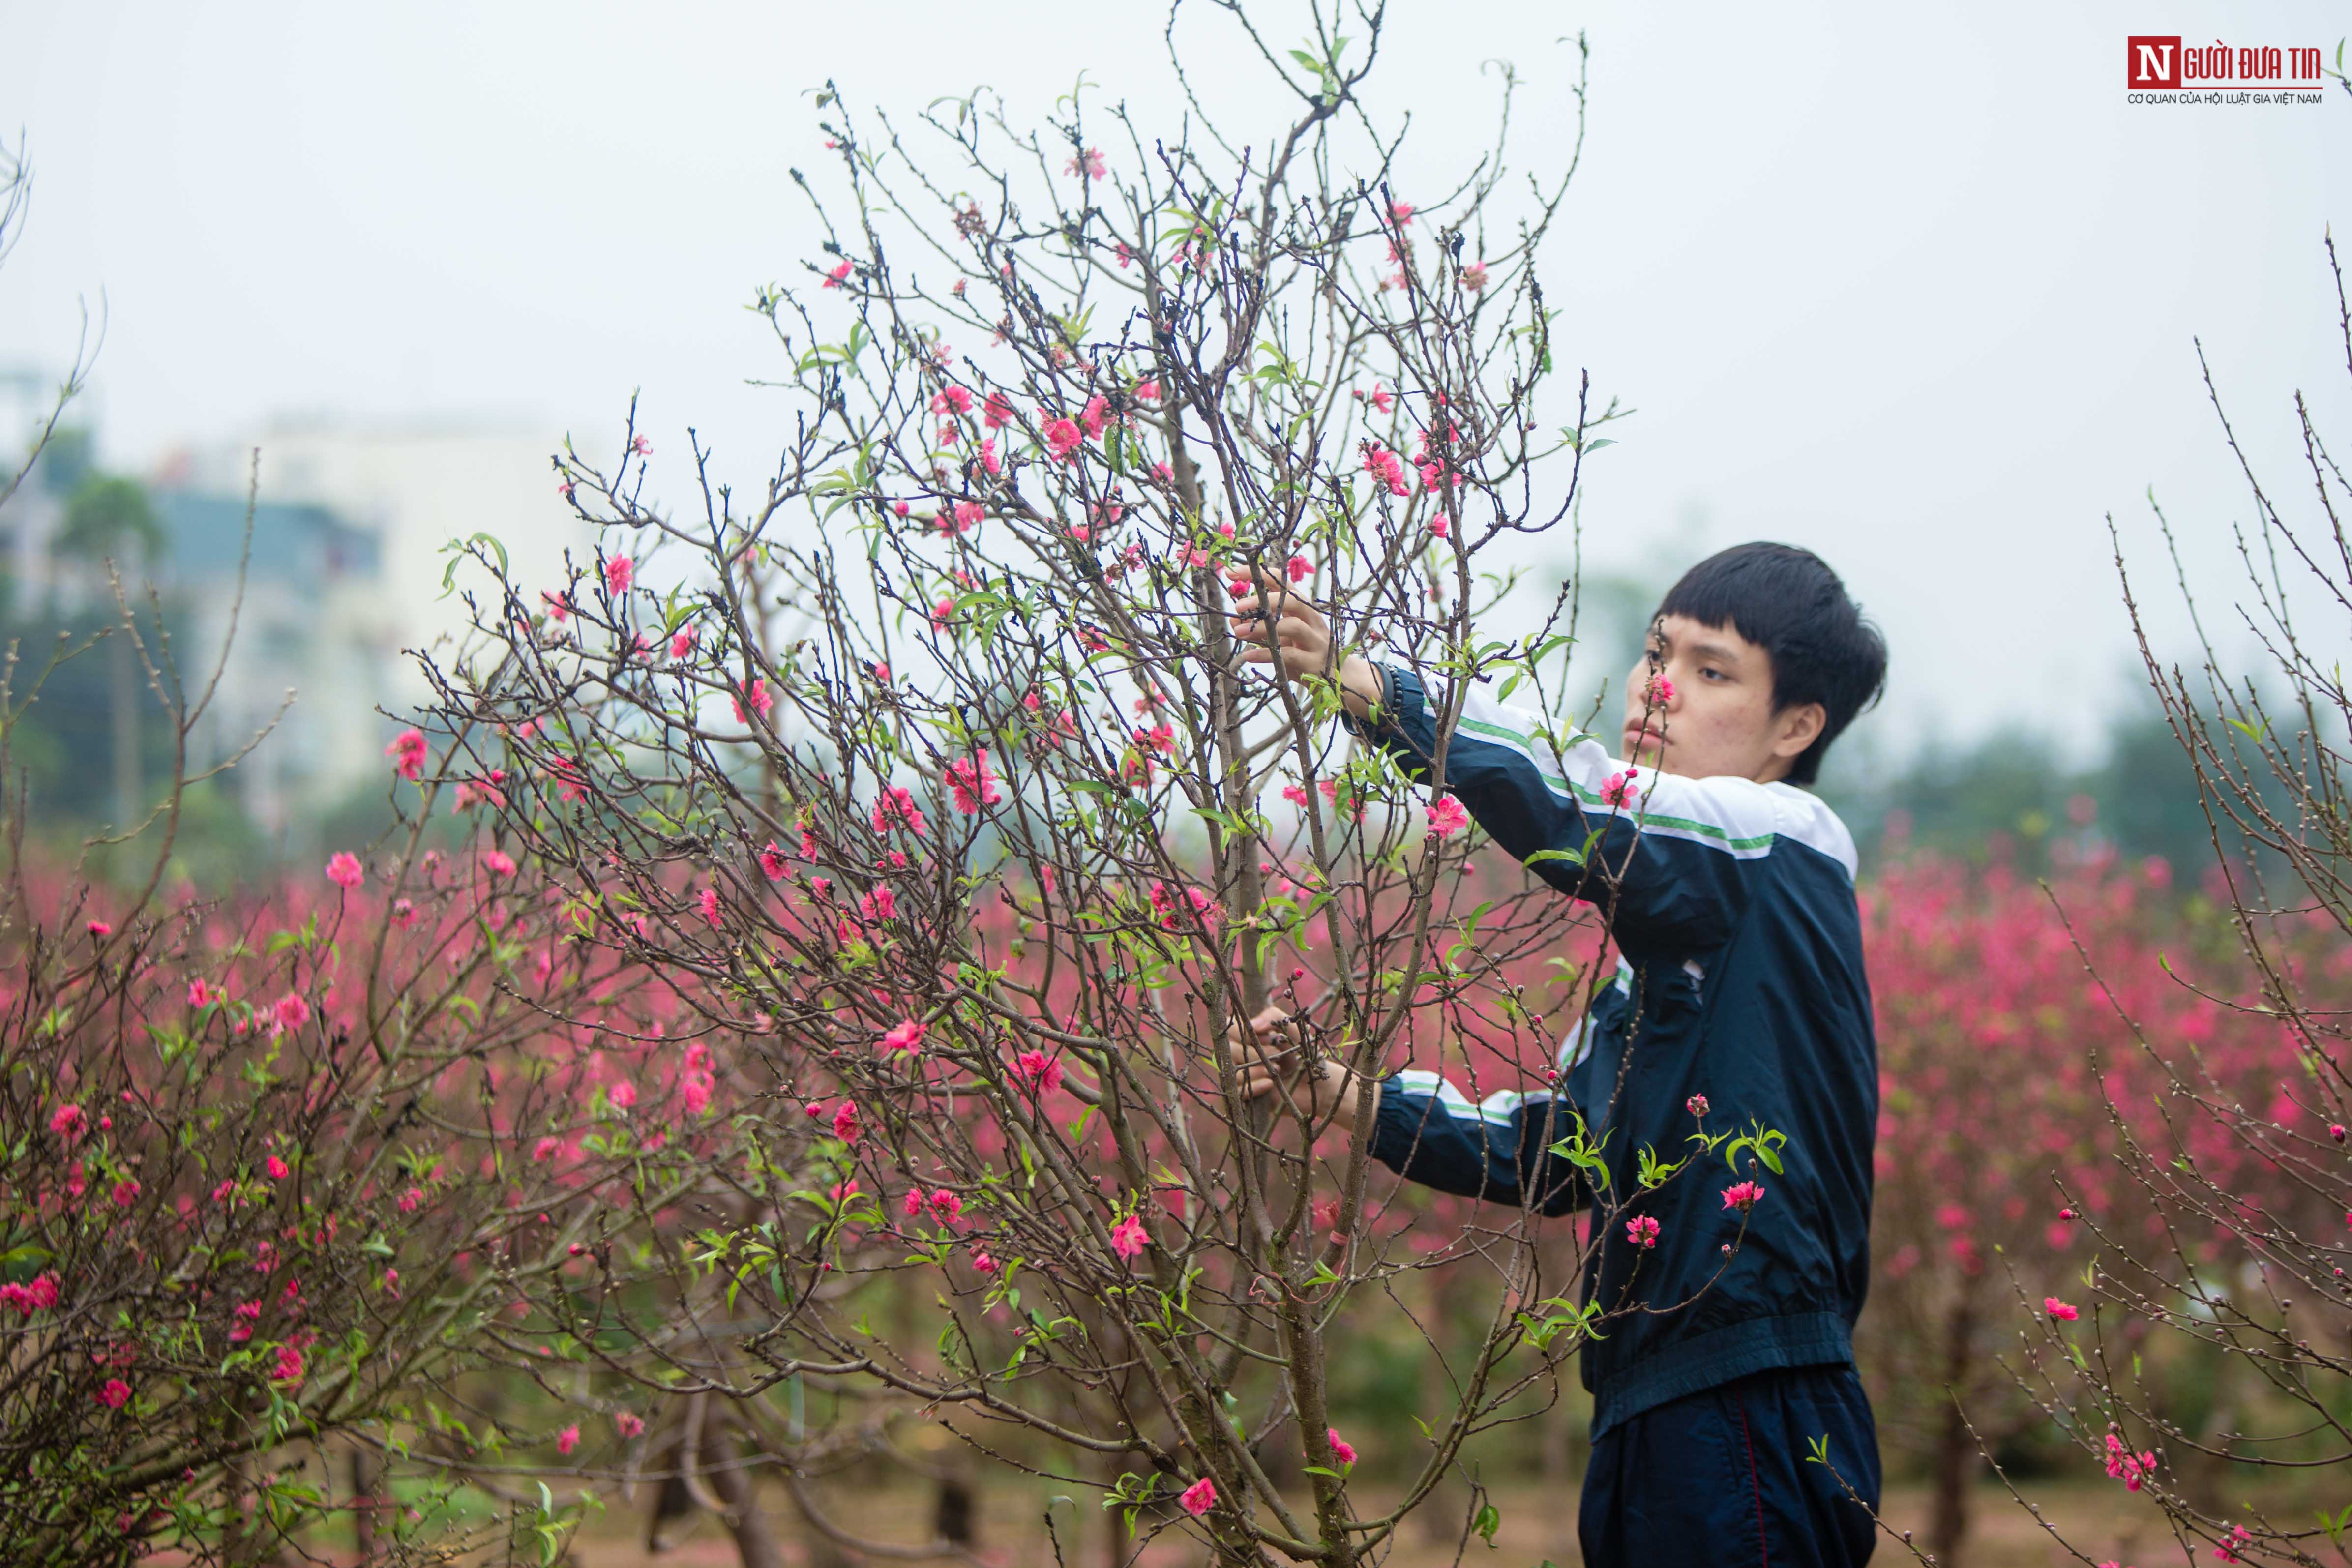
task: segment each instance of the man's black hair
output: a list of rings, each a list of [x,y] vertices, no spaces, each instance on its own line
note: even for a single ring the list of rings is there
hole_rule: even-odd
[[[1812,785],[1828,747],[1860,713],[1876,702],[1884,691],[1887,657],[1885,639],[1851,599],[1839,577],[1813,552],[1792,546],[1759,541],[1728,548],[1693,566],[1667,593],[1657,614],[1684,616],[1714,629],[1727,627],[1769,654],[1774,712],[1818,701],[1827,715],[1822,734],[1796,759],[1786,778],[1792,783]]]

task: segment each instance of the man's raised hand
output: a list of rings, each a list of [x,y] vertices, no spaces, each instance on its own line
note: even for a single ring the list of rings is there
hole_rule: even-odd
[[[1378,673],[1363,657],[1351,655],[1334,670],[1331,625],[1322,612],[1276,572],[1261,568],[1256,573],[1257,588],[1240,598],[1229,611],[1229,624],[1234,639],[1246,644],[1241,659],[1244,664],[1271,664],[1277,653],[1290,676],[1318,675],[1339,677],[1342,698],[1350,711],[1360,717],[1378,698],[1382,685]]]
[[[1285,1091],[1308,1125],[1319,1127],[1327,1117],[1341,1133],[1352,1133],[1357,1118],[1359,1093],[1356,1073],[1328,1057],[1319,1057],[1311,1070],[1305,1067],[1296,1022],[1279,1008],[1269,1008],[1249,1020],[1247,1039],[1236,1043],[1241,1056],[1240,1098],[1252,1101]],[[1375,1085],[1372,1110],[1377,1113],[1379,1089]]]

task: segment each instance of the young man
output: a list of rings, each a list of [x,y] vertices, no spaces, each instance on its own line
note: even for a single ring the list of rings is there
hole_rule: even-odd
[[[1793,547],[1755,542],[1696,565],[1664,598],[1646,654],[1628,676],[1621,762],[1595,737],[1579,736],[1559,755],[1534,735],[1538,720],[1471,685],[1443,757],[1443,785],[1512,856],[1592,846],[1589,871],[1558,858],[1533,866],[1551,883],[1607,911],[1621,967],[1562,1051],[1559,1093],[1501,1092],[1476,1105],[1433,1071],[1401,1071],[1378,1082],[1370,1153],[1410,1180],[1554,1216],[1591,1200],[1573,1166],[1548,1151],[1580,1113],[1610,1165],[1610,1196],[1629,1205],[1599,1238],[1584,1287],[1615,1315],[1582,1355],[1594,1439],[1579,1524],[1586,1563],[1596,1565],[1856,1564],[1870,1556],[1874,1526],[1839,1479],[1876,1507],[1881,1476],[1873,1416],[1852,1364],[1851,1328],[1864,1301],[1877,1102],[1875,1046],[1853,884],[1855,850],[1837,816],[1807,791],[1831,743],[1884,687],[1885,645],[1822,560]],[[1350,727],[1429,781],[1445,694],[1406,671],[1349,657],[1339,672]],[[1724,1197],[1735,1179],[1719,1160],[1693,1165],[1658,1191],[1641,1191],[1634,1152],[1680,1158],[1702,1114],[1709,1132],[1759,1124],[1789,1136],[1749,1209]],[[1269,591],[1281,615],[1270,636],[1255,600],[1237,605],[1236,632],[1297,674],[1330,669],[1330,631],[1315,608]],[[1253,1096],[1286,1088],[1303,1112],[1352,1127],[1360,1096],[1347,1069],[1328,1061],[1313,1079],[1261,1063],[1244,1079]],[[1629,1218],[1658,1221],[1653,1248],[1628,1239]],[[1830,1467],[1809,1462],[1812,1443],[1826,1437]]]

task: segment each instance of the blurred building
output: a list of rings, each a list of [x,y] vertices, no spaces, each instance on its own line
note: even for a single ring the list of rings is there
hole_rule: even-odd
[[[403,650],[446,650],[445,640],[461,634],[471,619],[463,591],[487,585],[480,574],[460,571],[454,593],[443,593],[448,543],[487,532],[505,548],[517,580],[535,586],[558,580],[566,549],[583,557],[593,549],[593,536],[556,492],[550,457],[558,442],[552,435],[452,427],[366,425],[320,422],[280,424],[250,440],[187,450],[166,460],[157,475],[162,486],[244,497],[255,450],[259,452],[259,496],[266,501],[322,507],[377,541],[380,591]],[[404,705],[424,699],[427,685],[410,660],[396,660],[387,689]]]
[[[184,685],[199,693],[218,661],[221,678],[197,732],[195,756],[202,765],[233,755],[273,724],[276,729],[235,768],[234,792],[255,822],[278,840],[305,814],[331,809],[375,773],[386,722],[375,710],[391,696],[389,674],[399,646],[399,626],[385,596],[380,539],[326,506],[274,502],[248,504],[245,497],[178,487],[154,493],[169,553],[155,574],[180,612],[179,654]]]
[[[555,491],[551,436],[497,431],[313,422],[275,426],[247,440],[179,450],[146,477],[165,540],[149,572],[177,622],[173,653],[192,695],[209,681],[234,620],[235,635],[192,759],[200,767],[234,754],[273,722],[275,732],[238,765],[227,787],[256,823],[289,850],[308,853],[306,825],[388,779],[383,747],[430,691],[416,656],[447,659],[463,642],[472,617],[467,589],[495,613],[488,575],[462,566],[445,594],[448,543],[481,533],[498,538],[528,597],[562,579],[565,551],[587,559],[593,538]],[[20,620],[99,613],[87,573],[62,570],[49,547],[75,484],[89,466],[85,435],[46,458],[0,512],[0,562],[7,610]],[[258,484],[247,506],[257,448]]]
[[[472,428],[314,422],[279,424],[249,440],[186,450],[165,460],[156,475],[170,528],[189,528],[187,552],[174,566],[219,621],[229,594],[257,448],[259,466],[247,614],[238,632],[236,701],[225,701],[217,744],[247,735],[293,691],[283,742],[263,747],[244,792],[257,821],[278,829],[302,813],[323,810],[387,777],[383,746],[430,693],[417,656],[446,660],[466,639],[473,616],[468,592],[494,612],[487,574],[462,566],[445,592],[450,543],[486,532],[502,544],[517,581],[530,589],[562,580],[565,550],[586,559],[593,536],[556,493],[551,436]]]

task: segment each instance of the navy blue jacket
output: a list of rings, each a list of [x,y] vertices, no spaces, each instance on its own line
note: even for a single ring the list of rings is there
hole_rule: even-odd
[[[1555,752],[1537,715],[1500,704],[1472,682],[1443,756],[1443,785],[1515,859],[1548,849],[1582,852],[1594,832],[1589,872],[1561,859],[1530,867],[1563,891],[1609,913],[1621,967],[1562,1050],[1560,1093],[1506,1092],[1475,1103],[1433,1071],[1404,1071],[1384,1080],[1370,1152],[1403,1176],[1439,1189],[1558,1216],[1591,1200],[1575,1167],[1549,1150],[1569,1134],[1571,1106],[1604,1145],[1612,1197],[1632,1205],[1612,1217],[1586,1270],[1586,1299],[1626,1308],[1583,1353],[1583,1379],[1594,1396],[1593,1437],[1654,1406],[1762,1370],[1851,1363],[1851,1330],[1865,1299],[1877,1107],[1876,1051],[1853,881],[1856,859],[1849,832],[1820,800],[1792,786],[1731,778],[1689,779],[1638,768],[1632,800],[1614,809],[1601,799],[1607,780],[1625,768],[1591,736],[1572,736]],[[1720,1251],[1739,1227],[1721,1194],[1737,1178],[1719,1155],[1643,1194],[1636,1152],[1646,1145],[1668,1162],[1692,1152],[1692,1095],[1706,1096],[1710,1133],[1759,1122],[1789,1137],[1735,1257]],[[1395,668],[1377,725],[1349,723],[1421,782],[1432,781],[1444,693]],[[1656,1248],[1643,1253],[1627,1241],[1624,1220],[1643,1214],[1660,1221]]]

